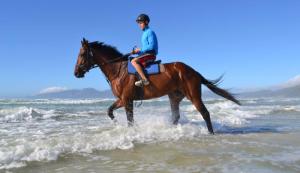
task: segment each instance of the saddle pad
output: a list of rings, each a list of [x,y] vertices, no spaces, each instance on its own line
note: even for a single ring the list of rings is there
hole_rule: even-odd
[[[150,65],[144,69],[146,74],[148,75],[159,74],[160,72],[160,70],[159,65],[161,64],[152,64]],[[137,72],[135,68],[133,66],[129,60],[128,62],[128,73],[131,74],[136,74]]]

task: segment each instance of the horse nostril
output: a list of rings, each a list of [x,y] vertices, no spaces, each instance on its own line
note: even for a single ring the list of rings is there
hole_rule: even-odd
[[[84,74],[80,74],[79,72],[76,72],[74,73],[75,77],[79,78],[83,78],[84,76]]]
[[[78,72],[75,72],[74,75],[78,78],[80,76]]]

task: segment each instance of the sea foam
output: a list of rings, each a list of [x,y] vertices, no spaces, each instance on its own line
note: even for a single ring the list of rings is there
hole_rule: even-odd
[[[25,166],[32,161],[46,161],[57,160],[62,154],[88,154],[98,150],[125,150],[133,148],[137,145],[146,145],[150,143],[154,143],[183,140],[201,140],[203,136],[208,136],[206,125],[201,115],[192,104],[185,100],[183,105],[180,108],[181,117],[178,125],[172,125],[171,120],[171,115],[168,100],[148,101],[142,106],[134,109],[135,125],[132,127],[127,127],[127,122],[125,113],[123,108],[114,112],[118,122],[117,124],[112,123],[106,115],[106,107],[112,103],[112,101],[106,100],[66,100],[27,100],[28,104],[11,107],[5,107],[0,110],[0,122],[3,127],[0,131],[1,140],[0,141],[0,169],[7,169]],[[205,103],[208,110],[210,112],[213,125],[216,131],[225,131],[227,127],[246,126],[252,119],[260,116],[269,115],[277,111],[298,111],[300,105],[253,105],[257,100],[251,101],[247,104],[243,106],[239,106],[229,101],[219,100],[211,100]],[[104,103],[106,106],[94,110],[95,104]],[[40,107],[42,103],[48,103],[51,109],[44,106]],[[17,125],[11,126],[10,122],[17,122]]]

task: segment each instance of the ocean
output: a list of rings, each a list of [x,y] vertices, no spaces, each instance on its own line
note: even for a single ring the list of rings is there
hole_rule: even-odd
[[[193,172],[226,173],[300,173],[300,99],[290,98],[257,98],[241,99],[242,106],[220,99],[205,99],[205,104],[209,110],[216,135],[210,135],[200,114],[188,100],[184,100],[180,105],[181,118],[178,125],[172,125],[170,107],[167,99],[162,98],[146,101],[140,106],[138,101],[134,109],[135,126],[127,127],[126,115],[123,108],[114,112],[119,123],[114,123],[107,117],[107,109],[114,101],[110,99],[84,99],[80,100],[64,99],[0,99],[0,172],[33,173],[109,173],[113,172],[124,173],[129,172],[156,173],[189,173]]]

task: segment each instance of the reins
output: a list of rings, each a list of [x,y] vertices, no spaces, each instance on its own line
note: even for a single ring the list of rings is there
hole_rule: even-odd
[[[119,65],[117,73],[114,75],[112,80],[116,79],[120,74],[121,69],[124,63],[119,61],[123,61],[128,60],[128,58],[130,55],[130,53],[128,53],[126,54],[111,60],[108,60],[104,58],[103,61],[105,62],[101,62],[101,64],[102,66],[115,63],[118,62],[120,62],[120,65]],[[91,64],[92,64],[89,69],[90,70],[94,68],[99,67],[99,65],[95,63],[94,59],[94,55],[90,47],[88,47],[88,62],[89,60]],[[108,78],[104,73],[105,78],[109,85],[111,85],[111,83],[108,79]]]
[[[128,53],[124,55],[123,55],[112,60],[105,60],[105,62],[102,62],[101,65],[111,64],[117,62],[118,62],[122,60],[123,61],[128,60],[128,58],[125,58],[131,55],[132,54]]]

